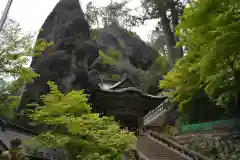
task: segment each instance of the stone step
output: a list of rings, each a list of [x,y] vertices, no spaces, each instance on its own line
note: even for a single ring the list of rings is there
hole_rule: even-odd
[[[150,139],[146,136],[139,136],[137,142],[137,149],[145,156],[150,160],[184,160],[184,158],[182,156],[175,152],[165,146]]]

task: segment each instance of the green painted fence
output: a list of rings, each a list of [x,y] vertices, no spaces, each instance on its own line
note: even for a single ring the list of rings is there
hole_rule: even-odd
[[[212,131],[216,130],[227,129],[240,128],[240,119],[232,119],[228,120],[222,120],[216,121],[205,123],[194,124],[186,125],[181,126],[181,131],[182,133],[191,132],[199,132]]]

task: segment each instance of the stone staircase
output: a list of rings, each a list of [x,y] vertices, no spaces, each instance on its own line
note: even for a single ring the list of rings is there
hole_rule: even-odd
[[[146,136],[139,136],[138,139],[137,143],[137,147],[138,151],[142,153],[148,160],[184,160],[183,156],[182,156],[174,151],[168,148],[162,144],[158,143],[155,141],[150,139]]]
[[[138,160],[210,160],[209,158],[202,155],[196,152],[184,147],[181,145],[153,131],[149,131],[145,132],[141,132],[137,140],[137,146]]]
[[[209,158],[202,155],[179,144],[174,141],[167,138],[162,135],[161,135],[156,132],[149,130],[145,131],[141,130],[138,135],[137,142],[136,153],[138,157],[135,159],[142,160],[210,160]],[[146,115],[143,117],[142,122],[143,128],[154,127],[158,126],[159,127],[163,125],[166,120],[167,116],[167,113],[173,109],[174,109],[174,104],[170,104],[169,101],[165,101],[162,103],[157,107]]]

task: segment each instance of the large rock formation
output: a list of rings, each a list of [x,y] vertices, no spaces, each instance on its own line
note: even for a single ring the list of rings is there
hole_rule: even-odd
[[[97,34],[97,41],[98,45],[103,46],[110,46],[120,51],[123,57],[127,57],[127,59],[129,59],[131,64],[136,68],[140,68],[144,70],[146,70],[151,66],[153,62],[156,58],[158,54],[154,49],[149,46],[143,41],[141,40],[139,36],[132,32],[124,29],[121,27],[115,22],[109,26],[104,27],[106,28],[96,30]]]
[[[53,81],[58,84],[61,91],[66,92],[72,88],[72,81],[80,77],[76,77],[74,72],[78,71],[81,75],[80,79],[85,81],[80,85],[85,85],[88,81],[87,77],[89,73],[86,68],[77,66],[75,61],[84,61],[87,57],[87,52],[84,51],[85,47],[80,47],[83,46],[85,41],[90,39],[89,30],[89,26],[86,20],[83,12],[81,8],[78,0],[60,0],[47,18],[42,27],[37,39],[42,39],[49,42],[54,42],[54,45],[50,48],[51,47],[46,48],[45,52],[38,56],[33,58],[31,66],[36,72],[40,74],[40,77],[35,80],[33,84],[27,84],[26,88],[26,92],[23,94],[21,103],[18,109],[19,111],[24,108],[27,103],[32,102],[40,102],[39,97],[49,91],[48,85],[45,83],[48,81]],[[91,53],[97,53],[90,58],[98,58],[97,50]],[[83,42],[79,44],[79,48],[74,44],[77,40]],[[50,50],[54,50],[56,53],[49,53]],[[77,54],[77,56],[73,56]]]
[[[100,75],[106,72],[113,72],[119,74],[120,76],[127,75],[129,80],[131,80],[137,86],[138,82],[136,77],[139,71],[138,67],[144,70],[146,70],[152,65],[154,60],[157,56],[157,52],[147,45],[137,36],[123,29],[116,24],[97,30],[98,35],[96,40],[91,38],[89,26],[86,20],[78,0],[60,0],[48,17],[44,23],[37,39],[42,39],[49,42],[53,42],[55,44],[45,49],[45,51],[41,55],[33,58],[31,66],[40,76],[31,84],[27,84],[26,89],[23,95],[18,111],[22,110],[29,102],[36,102],[40,103],[40,96],[49,92],[47,81],[54,81],[58,86],[61,91],[65,93],[74,90],[84,89],[89,93],[93,93],[101,81]],[[108,54],[109,48],[114,48],[121,52],[121,57],[117,64],[107,67],[101,63],[101,58],[98,53],[99,49]]]

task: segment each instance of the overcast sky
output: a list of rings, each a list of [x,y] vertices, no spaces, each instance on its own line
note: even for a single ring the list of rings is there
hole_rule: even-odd
[[[26,31],[37,31],[40,29],[46,18],[59,0],[13,0],[13,3],[9,13],[9,16],[13,18],[20,23],[21,27]],[[150,21],[146,23],[146,24],[135,29],[134,30],[142,39],[146,41],[147,40],[149,36],[148,35],[152,29],[154,29],[156,22],[152,21]],[[0,13],[2,13],[6,5],[8,0],[0,0]],[[110,0],[95,0],[96,4],[99,5],[103,6],[109,3]],[[140,6],[140,1],[142,0],[133,0],[130,4],[131,7],[135,8]],[[93,0],[80,0],[80,4],[85,12],[86,4],[89,2]]]

